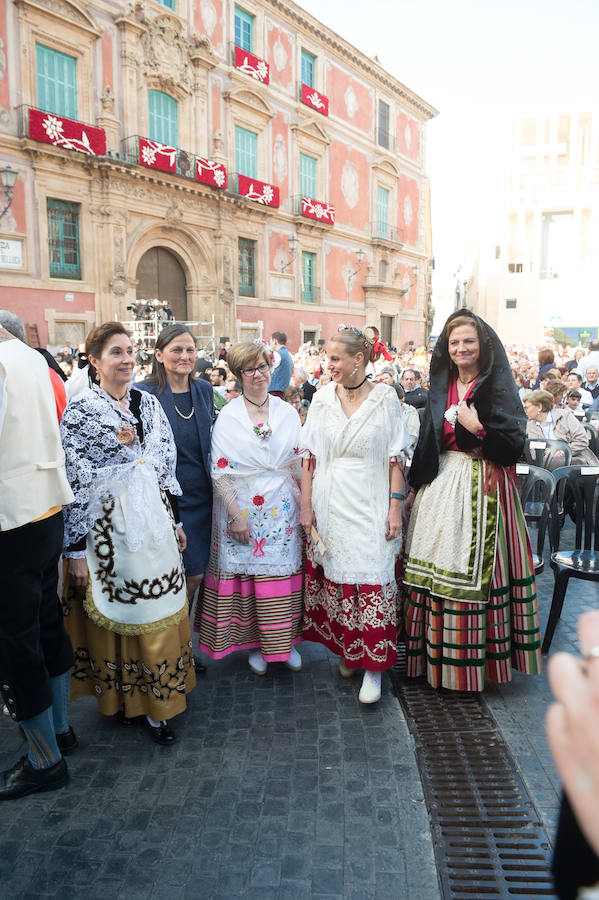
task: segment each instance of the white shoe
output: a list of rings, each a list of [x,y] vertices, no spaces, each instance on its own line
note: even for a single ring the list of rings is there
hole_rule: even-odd
[[[362,685],[359,694],[359,701],[364,704],[376,703],[381,697],[381,671],[375,672],[365,670]]]
[[[300,671],[302,668],[302,659],[300,655],[296,649],[292,648],[290,652],[290,657],[285,663],[288,668],[293,671]]]
[[[260,651],[257,650],[250,653],[248,661],[250,667],[253,672],[258,675],[264,675],[267,670],[267,663],[264,659]]]
[[[344,678],[350,678],[355,675],[358,670],[357,668],[350,668],[345,665],[345,660],[341,657],[339,664],[339,671],[340,675]]]

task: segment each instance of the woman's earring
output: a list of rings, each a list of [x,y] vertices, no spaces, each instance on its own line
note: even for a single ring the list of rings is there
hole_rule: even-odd
[[[351,374],[351,376],[355,375],[358,372],[359,366],[356,364]]]

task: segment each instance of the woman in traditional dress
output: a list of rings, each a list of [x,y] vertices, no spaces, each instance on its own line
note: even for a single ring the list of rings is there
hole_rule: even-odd
[[[405,498],[404,450],[409,442],[396,393],[390,385],[370,382],[365,368],[372,360],[373,344],[359,329],[342,327],[328,346],[329,368],[333,381],[315,394],[302,433],[302,523],[307,535],[314,538],[308,541],[303,638],[321,643],[340,656],[339,672],[349,678],[361,667],[365,670],[359,698],[362,703],[376,702],[381,696],[381,672],[396,664],[398,616],[395,568],[401,541],[402,502]]]
[[[269,350],[262,342],[233,345],[228,355],[229,368],[242,385],[243,394],[229,402],[221,411],[213,429],[211,450],[214,505],[211,556],[205,580],[202,609],[197,611],[195,627],[199,634],[199,648],[216,660],[238,650],[249,649],[249,666],[256,674],[264,675],[269,662],[282,661],[293,670],[301,670],[302,660],[294,645],[300,640],[303,600],[302,539],[299,523],[299,458],[300,420],[293,407],[268,392],[272,360]]]
[[[65,599],[65,622],[76,656],[72,677],[72,699],[89,694],[96,696],[101,713],[109,716],[118,712],[124,724],[143,714],[152,737],[158,744],[171,744],[175,738],[168,721],[186,708],[185,696],[195,685],[184,573],[180,551],[186,547],[185,533],[177,522],[176,496],[181,491],[175,476],[176,451],[171,429],[158,400],[129,386],[134,363],[130,336],[120,322],[110,322],[92,329],[85,342],[94,383],[67,406],[61,426],[67,473],[76,501],[65,508],[65,555],[68,559]]]
[[[210,475],[210,433],[214,416],[213,391],[207,382],[193,377],[195,366],[196,340],[188,327],[180,324],[165,326],[159,335],[155,345],[151,376],[137,386],[157,397],[165,413],[173,432],[177,453],[176,478],[183,492],[178,501],[179,513],[187,538],[187,545],[183,553],[189,603],[191,608],[194,596],[203,579],[209,556],[212,510],[212,485]]]
[[[431,362],[430,394],[409,476],[411,492],[418,492],[414,500],[406,544],[405,561],[407,675],[414,677],[425,673],[431,686],[480,692],[487,678],[497,683],[511,681],[512,668],[531,675],[541,671],[540,640],[534,571],[528,533],[517,490],[514,466],[522,453],[525,437],[525,415],[503,345],[493,330],[466,308],[449,317],[436,344]]]

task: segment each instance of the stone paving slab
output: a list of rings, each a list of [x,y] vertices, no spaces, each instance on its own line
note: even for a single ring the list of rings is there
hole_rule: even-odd
[[[242,653],[210,666],[189,698],[188,711],[174,722],[179,742],[171,748],[156,747],[141,726],[125,727],[100,715],[92,697],[73,703],[71,721],[80,738],[80,749],[68,759],[71,782],[65,790],[0,805],[0,898],[55,897],[86,900],[110,897],[132,900],[211,898],[391,900],[397,898],[437,900],[439,893],[428,820],[410,736],[388,680],[384,680],[383,700],[373,708],[358,703],[359,677],[346,681],[337,674],[337,658],[316,644],[303,644],[304,670],[294,674],[280,664],[270,666],[266,677],[253,676]],[[9,766],[25,748],[12,721],[0,717],[0,766]]]

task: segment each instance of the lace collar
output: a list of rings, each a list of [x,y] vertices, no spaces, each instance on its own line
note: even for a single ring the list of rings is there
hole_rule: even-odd
[[[126,419],[134,423],[137,421],[134,415],[131,413],[130,408],[124,409],[116,399],[105,390],[100,387],[97,383],[91,384],[91,389],[98,397],[106,402],[120,415]],[[128,385],[126,392],[127,405],[130,406],[130,401],[131,385]]]

